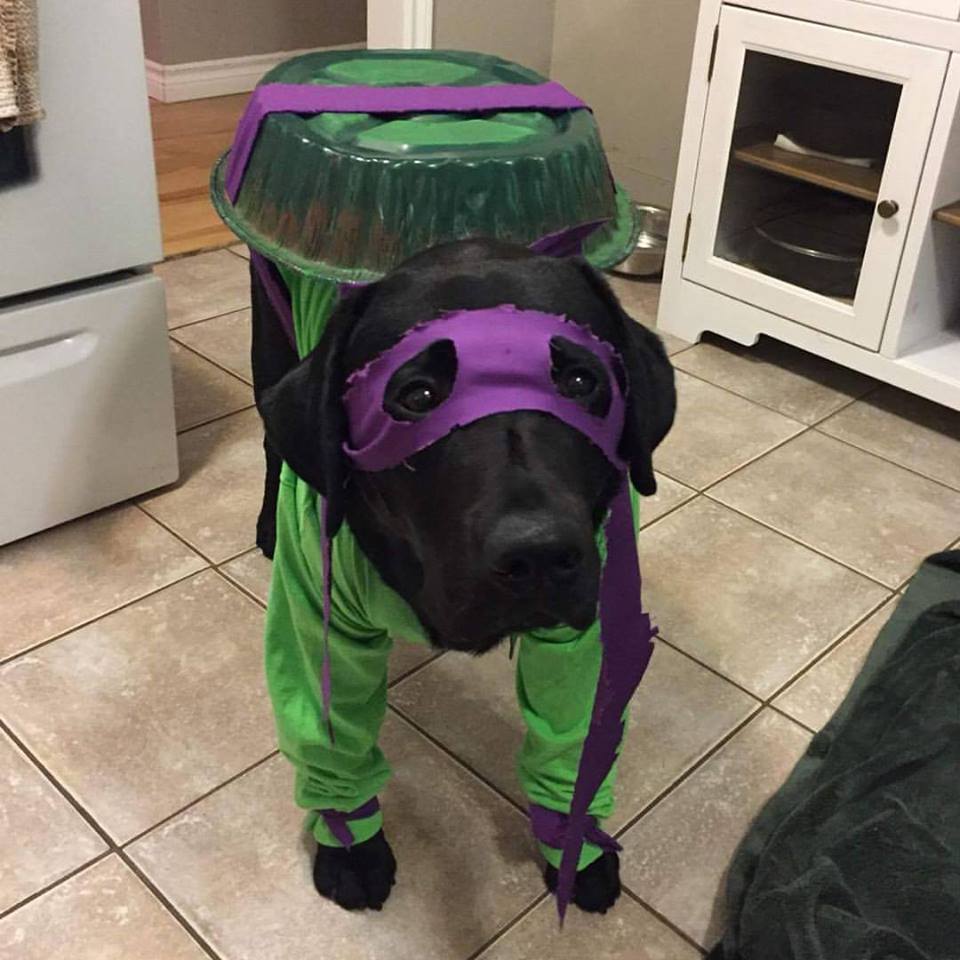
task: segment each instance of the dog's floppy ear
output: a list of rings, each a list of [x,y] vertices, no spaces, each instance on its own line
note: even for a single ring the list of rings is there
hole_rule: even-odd
[[[344,503],[343,492],[347,477],[347,464],[343,451],[343,444],[346,438],[346,420],[342,404],[345,375],[342,364],[345,348],[358,315],[367,299],[364,292],[344,298],[329,319],[319,343],[311,353],[261,396],[258,407],[269,443],[296,474],[323,495],[327,502],[329,534],[335,533],[343,519]]]
[[[627,379],[627,407],[620,453],[629,464],[632,483],[641,495],[649,496],[657,492],[651,454],[668,433],[673,423],[676,407],[674,372],[661,340],[655,333],[631,318],[623,309],[604,277],[583,260],[581,267],[593,291],[618,320],[620,328],[620,342],[617,346],[624,365]]]

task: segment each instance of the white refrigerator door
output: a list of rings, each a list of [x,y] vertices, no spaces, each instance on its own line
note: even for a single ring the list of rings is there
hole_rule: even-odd
[[[40,96],[47,117],[26,128],[36,161],[36,175],[28,181],[0,185],[0,298],[161,260],[159,218],[138,3],[127,0],[44,0],[38,5],[40,48]],[[11,134],[0,134],[0,150],[11,148]]]

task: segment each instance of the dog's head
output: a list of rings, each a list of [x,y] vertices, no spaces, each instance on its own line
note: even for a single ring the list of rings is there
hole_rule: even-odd
[[[615,390],[626,397],[626,416],[619,452],[637,489],[646,496],[656,492],[651,453],[671,427],[675,406],[673,373],[659,338],[626,316],[604,279],[581,259],[554,259],[496,241],[466,241],[438,247],[414,257],[378,283],[346,297],[333,315],[316,350],[262,397],[260,407],[270,441],[295,472],[328,498],[329,524],[335,530],[345,515],[360,544],[386,581],[412,605],[436,645],[481,653],[512,633],[562,624],[584,629],[595,619],[600,573],[597,532],[620,479],[616,468],[585,435],[551,415],[526,410],[498,413],[458,428],[398,466],[377,472],[352,471],[343,451],[348,432],[343,399],[348,376],[394,346],[410,329],[450,310],[476,310],[508,303],[522,309],[564,315],[613,347],[621,361],[614,383],[596,355],[561,336],[550,341],[551,376],[557,391],[599,417],[607,413]],[[392,373],[383,396],[383,411],[394,420],[413,421],[426,416],[449,396],[457,377],[457,355],[451,341],[440,339],[425,348]]]

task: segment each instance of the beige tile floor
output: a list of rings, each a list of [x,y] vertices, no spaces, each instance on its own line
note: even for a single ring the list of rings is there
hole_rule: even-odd
[[[0,954],[30,960],[127,958],[255,960],[560,959],[591,955],[597,960],[685,960],[699,956],[722,928],[721,875],[751,818],[837,704],[921,557],[960,540],[960,416],[769,341],[749,350],[710,339],[696,346],[666,338],[679,374],[681,408],[676,428],[657,456],[661,492],[644,506],[640,544],[647,600],[662,628],[662,643],[634,703],[612,825],[624,844],[625,897],[607,918],[572,917],[561,935],[541,886],[511,757],[522,733],[513,699],[511,664],[500,651],[478,660],[398,644],[391,668],[390,709],[382,740],[397,773],[382,800],[401,867],[396,892],[381,915],[349,916],[313,895],[300,815],[291,803],[291,771],[276,753],[261,669],[260,636],[270,568],[252,547],[261,483],[260,432],[250,390],[247,266],[238,247],[167,262],[160,270],[168,292],[182,470],[180,484],[0,549]],[[615,281],[625,305],[641,321],[655,323],[657,286]]]

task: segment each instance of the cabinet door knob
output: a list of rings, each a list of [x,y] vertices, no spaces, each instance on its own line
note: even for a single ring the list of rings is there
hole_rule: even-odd
[[[890,200],[881,200],[877,207],[877,212],[881,218],[888,219],[896,215],[899,210],[899,205],[896,201]]]

